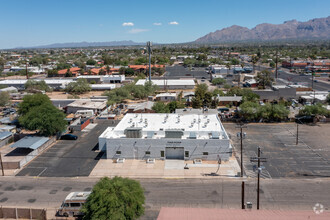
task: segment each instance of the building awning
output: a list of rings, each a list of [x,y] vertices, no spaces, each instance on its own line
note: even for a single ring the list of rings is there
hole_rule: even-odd
[[[37,149],[49,140],[49,138],[45,137],[27,136],[23,138],[11,145],[12,148],[16,147],[17,148],[29,148],[34,150]]]

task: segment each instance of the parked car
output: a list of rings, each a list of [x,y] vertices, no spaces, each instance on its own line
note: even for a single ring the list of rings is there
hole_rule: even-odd
[[[77,140],[78,138],[78,136],[71,134],[66,134],[61,136],[61,140]]]

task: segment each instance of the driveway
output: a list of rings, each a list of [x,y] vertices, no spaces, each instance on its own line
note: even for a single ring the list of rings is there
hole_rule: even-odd
[[[17,176],[29,176],[52,177],[65,177],[88,176],[97,163],[102,153],[96,152],[95,150],[97,146],[99,135],[110,125],[108,121],[101,121],[92,129],[88,132],[78,132],[74,134],[79,137],[77,141],[69,140],[60,140],[53,146],[48,149],[30,163],[17,174]]]

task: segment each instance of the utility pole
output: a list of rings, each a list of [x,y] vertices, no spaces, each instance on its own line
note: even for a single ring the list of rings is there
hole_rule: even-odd
[[[243,134],[243,128],[247,128],[248,127],[243,124],[241,124],[236,128],[240,128],[240,132],[238,133],[237,134],[237,135],[240,139],[241,151],[240,149],[241,156],[240,154],[241,159],[240,163],[241,169],[241,177],[243,177],[243,171],[244,173],[243,164],[243,136],[244,138],[245,134]]]
[[[297,128],[296,141],[296,145],[298,145],[298,122],[297,124]]]
[[[262,148],[258,147],[258,157],[251,157],[250,160],[252,162],[256,162],[258,163],[257,168],[258,173],[257,188],[257,210],[259,210],[260,198],[260,174],[262,170],[263,167],[260,166],[260,162],[267,162],[266,159],[267,158],[261,158],[261,149]]]
[[[151,82],[151,50],[152,44],[149,40],[147,43],[147,48],[149,55],[149,82]]]
[[[312,71],[312,90],[315,90],[313,89],[314,81],[314,71]]]
[[[26,78],[29,79],[27,65],[27,60],[26,63]]]
[[[260,196],[260,169],[259,171],[260,167],[260,147],[258,147],[258,176],[257,191],[257,210],[259,210]]]
[[[2,172],[2,176],[4,176],[4,169],[3,165],[2,156],[0,152],[0,159]]]
[[[245,209],[244,201],[245,189],[245,183],[246,182],[242,181],[242,186],[241,193],[242,191],[241,197],[241,201],[242,209]]]
[[[277,81],[278,75],[278,69],[277,71],[278,65],[278,49],[276,49],[276,53],[275,68],[275,77]]]

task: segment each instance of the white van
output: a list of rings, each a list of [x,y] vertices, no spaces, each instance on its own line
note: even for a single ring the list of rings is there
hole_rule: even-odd
[[[71,192],[65,199],[62,204],[60,208],[58,210],[58,215],[67,217],[72,216],[79,215],[83,215],[83,212],[82,214],[81,209],[83,205],[86,201],[91,192]]]

